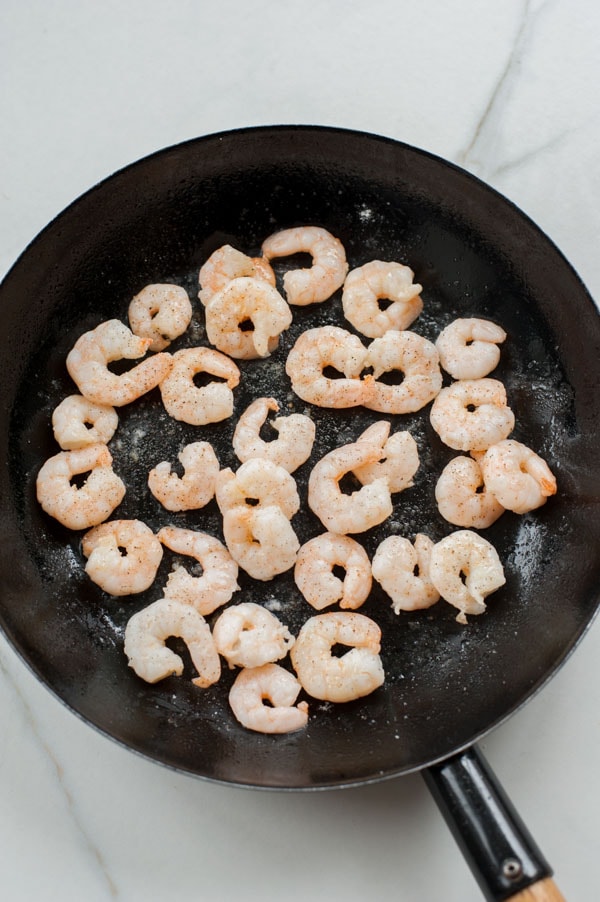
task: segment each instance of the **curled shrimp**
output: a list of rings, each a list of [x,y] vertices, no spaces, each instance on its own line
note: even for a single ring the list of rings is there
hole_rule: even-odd
[[[274,287],[276,283],[275,275],[272,268],[266,259],[262,257],[252,258],[231,246],[226,244],[214,251],[201,267],[198,278],[200,286],[198,296],[203,305],[207,305],[215,294],[227,286],[233,279],[241,277],[250,277],[267,282]]]
[[[120,376],[107,369],[110,362],[125,359],[137,359],[145,354],[151,343],[151,339],[138,337],[126,326],[117,319],[102,322],[94,329],[85,333],[78,339],[66,358],[67,370],[83,396],[97,404],[111,405],[117,407],[128,404],[158,385],[166,376],[171,368],[172,357],[167,353],[154,354]]]
[[[342,703],[368,695],[383,684],[385,676],[379,654],[380,650],[381,630],[373,620],[357,612],[332,612],[313,616],[303,624],[290,653],[293,667],[302,686],[309,695],[319,699]],[[347,645],[351,649],[340,657],[334,656],[331,649],[336,645]]]
[[[186,644],[193,664],[198,674],[192,681],[197,686],[205,688],[218,681],[221,672],[220,659],[208,624],[200,613],[191,606],[171,599],[161,598],[130,617],[125,629],[124,650],[130,666],[139,677],[149,683],[155,683],[171,675],[181,676],[184,666],[182,658],[164,644],[168,637],[180,637]]]
[[[151,340],[150,351],[161,351],[170,345],[171,341],[183,334],[190,324],[192,316],[192,307],[187,292],[180,286],[173,284],[157,284],[146,285],[130,302],[128,310],[128,318],[132,332],[137,336]]]
[[[363,485],[368,484],[379,478],[386,478],[391,493],[398,493],[413,485],[413,477],[418,469],[420,463],[417,443],[408,431],[400,431],[389,435],[391,425],[386,421],[381,421],[373,424],[359,436],[358,441],[370,441],[374,439],[382,443],[382,459],[372,464],[366,464],[354,469],[353,473]]]
[[[287,357],[286,372],[292,381],[292,389],[303,400],[321,407],[334,408],[346,408],[364,404],[370,395],[373,379],[370,375],[361,380],[360,374],[365,365],[367,350],[358,337],[344,329],[334,326],[324,326],[307,330],[300,335]],[[323,374],[328,367],[343,375],[339,378],[332,378]]]
[[[440,370],[438,353],[433,343],[413,332],[407,331],[389,330],[382,336],[373,340],[369,346],[365,366],[373,368],[374,384],[372,394],[362,403],[370,409],[387,414],[403,414],[418,411],[436,397],[442,385],[442,375]],[[402,378],[399,384],[389,384],[378,380],[386,373],[402,373]]]
[[[74,450],[98,443],[107,444],[113,436],[118,426],[118,416],[113,406],[93,403],[81,395],[69,395],[54,410],[52,416],[52,424],[54,436],[57,442],[63,450]]]
[[[151,586],[156,576],[163,554],[161,543],[151,529],[140,520],[114,520],[95,526],[82,537],[82,552],[87,559],[85,570],[89,577],[107,593],[114,596],[121,596],[143,592]]]
[[[297,269],[286,272],[283,277],[283,285],[288,302],[293,305],[302,306],[325,301],[339,288],[343,285],[348,269],[345,251],[340,241],[323,228],[312,226],[301,226],[280,231],[267,238],[262,245],[262,253],[267,260],[306,252],[312,256],[312,266],[307,269]]]
[[[260,605],[251,601],[231,606],[221,613],[213,627],[213,637],[218,651],[227,661],[230,667],[240,667],[251,668],[274,662],[285,657],[295,640],[287,627],[272,613]]]
[[[304,701],[294,705],[302,686],[295,676],[276,663],[269,663],[255,668],[244,668],[236,677],[229,694],[229,703],[236,719],[246,728],[260,733],[281,733],[294,732],[305,727],[308,720],[308,704]],[[270,705],[264,705],[264,700],[268,701]]]
[[[237,359],[251,359],[268,357],[277,347],[281,333],[289,328],[292,321],[292,315],[288,305],[274,287],[263,280],[246,277],[241,277],[231,281],[211,298],[206,308],[206,331],[209,341],[222,352]],[[246,323],[252,328],[244,329]]]
[[[471,457],[459,456],[452,459],[445,467],[440,475],[435,488],[435,496],[440,514],[449,522],[458,526],[480,529],[489,527],[503,512],[505,508],[485,484],[480,463]]]
[[[491,446],[480,460],[483,479],[487,489],[493,493],[505,508],[519,514],[538,508],[546,502],[548,498],[557,492],[556,478],[545,461],[531,449],[525,445],[514,440],[507,439]]]
[[[278,505],[264,507],[237,506],[227,511],[223,517],[223,532],[226,544],[233,558],[248,575],[257,580],[266,581],[290,569],[294,566],[300,545],[290,522]]]
[[[258,398],[241,414],[236,425],[232,441],[234,451],[242,463],[254,458],[266,459],[292,473],[308,459],[311,453],[315,437],[316,429],[313,419],[302,414],[293,414],[268,421],[278,434],[277,440],[265,442],[260,436],[260,430],[267,420],[269,411],[278,412],[280,407],[274,398]]]
[[[372,585],[370,560],[363,547],[351,537],[329,533],[325,533],[307,541],[299,550],[294,571],[295,583],[305,599],[313,608],[319,610],[339,602],[340,608],[354,610],[360,607],[368,597]],[[335,567],[343,568],[344,572],[343,580],[333,573]]]
[[[479,615],[486,610],[485,598],[506,583],[502,564],[493,545],[476,533],[466,529],[456,531],[435,544],[431,551],[429,573],[431,581],[437,590],[444,599],[459,610],[456,620],[460,623],[466,624],[466,615]]]
[[[177,420],[194,425],[205,425],[225,420],[233,414],[233,389],[239,384],[240,372],[236,364],[224,354],[206,347],[194,347],[180,350],[172,356],[172,368],[169,374],[159,385],[163,404],[170,416]],[[217,378],[200,387],[194,383],[194,377],[203,372]]]
[[[243,464],[234,472],[228,468],[221,470],[216,478],[216,500],[222,514],[235,507],[249,505],[263,507],[278,506],[289,520],[296,514],[300,506],[300,501],[295,480],[284,468],[265,459],[253,458]]]
[[[122,501],[125,495],[125,485],[112,468],[112,455],[105,444],[97,443],[81,449],[60,452],[46,461],[41,468],[36,479],[36,490],[37,498],[43,510],[66,527],[75,530],[88,529],[105,521]],[[72,480],[84,474],[88,474],[83,485],[78,487]]]
[[[396,262],[387,262],[373,260],[349,272],[343,285],[342,302],[344,316],[357,330],[367,337],[374,338],[380,337],[389,330],[406,330],[422,311],[423,303],[420,296],[422,286],[413,282],[414,274],[409,267]],[[392,302],[384,310],[378,302],[384,299]]]
[[[206,616],[230,601],[233,595],[239,588],[237,583],[238,566],[225,546],[215,537],[200,531],[168,526],[160,529],[157,538],[163,545],[175,553],[193,558],[202,567],[202,574],[194,576],[182,566],[178,566],[170,573],[163,591],[164,597],[192,605],[201,614]]]
[[[441,389],[432,406],[430,413],[431,424],[444,443],[455,450],[470,451],[484,451],[492,445],[507,438],[514,427],[515,417],[507,402],[505,387],[500,381],[488,377],[474,380],[461,380]]]
[[[196,442],[186,445],[177,456],[184,469],[184,473],[182,477],[171,471],[171,464],[167,461],[162,461],[149,472],[148,483],[151,492],[164,508],[170,511],[182,511],[202,508],[214,497],[216,481],[219,470],[219,462],[211,445],[207,442]]]
[[[441,364],[444,370],[457,380],[484,378],[499,364],[500,350],[497,345],[505,341],[506,333],[500,326],[490,321],[479,318],[459,318],[452,322],[442,330],[436,342]]]
[[[395,535],[389,536],[379,544],[372,561],[372,572],[375,579],[391,599],[394,612],[398,614],[402,611],[409,611],[429,608],[439,600],[440,595],[429,577],[431,551],[434,543],[428,536],[418,533],[413,544],[409,539]]]

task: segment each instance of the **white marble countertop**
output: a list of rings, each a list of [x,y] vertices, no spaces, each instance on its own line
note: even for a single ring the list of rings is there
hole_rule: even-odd
[[[0,10],[0,123],[0,273],[4,273],[35,234],[74,198],[112,171],[157,149],[199,135],[244,125],[298,123],[345,126],[400,139],[453,161],[489,182],[529,214],[569,258],[595,298],[600,299],[600,104],[599,5],[593,0],[456,0],[452,2],[393,0],[308,0],[303,4],[271,0],[207,2],[203,0],[3,0]],[[199,900],[361,900],[367,897],[453,902],[479,900],[480,894],[419,775],[342,792],[299,794],[262,793],[222,787],[176,774],[131,754],[80,722],[37,682],[2,637],[0,641],[0,849],[2,897],[13,902]],[[600,626],[597,622],[554,680],[520,712],[483,742],[483,748],[556,873],[567,900],[589,902],[598,898],[600,702]]]

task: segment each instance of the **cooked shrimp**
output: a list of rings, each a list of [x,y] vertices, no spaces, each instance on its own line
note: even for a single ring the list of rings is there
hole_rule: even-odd
[[[209,626],[201,614],[191,606],[171,599],[161,598],[134,614],[129,620],[125,629],[124,651],[129,660],[129,665],[140,678],[150,683],[155,683],[171,675],[181,676],[184,666],[183,659],[164,644],[168,637],[180,637],[186,644],[193,664],[199,675],[191,681],[197,686],[205,688],[218,681],[221,672],[220,659]]]
[[[267,260],[306,252],[312,256],[312,266],[307,269],[298,269],[286,272],[283,277],[283,285],[288,302],[293,305],[302,306],[325,301],[339,288],[343,285],[348,270],[348,266],[344,249],[340,241],[323,228],[312,226],[304,226],[283,230],[270,236],[263,244],[262,253]]]
[[[299,542],[288,518],[278,506],[262,507],[236,506],[225,513],[223,519],[223,532],[226,544],[233,558],[244,571],[254,579],[266,581],[294,566],[299,548]]]
[[[249,505],[261,507],[278,506],[289,520],[296,514],[300,506],[300,501],[295,480],[284,468],[265,459],[253,458],[242,464],[234,473],[229,467],[220,471],[216,480],[216,500],[222,514],[235,507]]]
[[[276,282],[275,275],[272,268],[266,259],[262,257],[252,258],[229,245],[224,245],[213,252],[199,270],[199,279],[200,289],[198,296],[203,305],[207,305],[215,294],[227,286],[233,279],[241,277],[250,277],[264,281],[275,287]]]
[[[422,311],[423,303],[420,296],[422,286],[413,282],[414,274],[410,267],[398,263],[373,260],[349,272],[343,285],[342,302],[344,316],[362,334],[371,338],[382,337],[387,330],[406,330]],[[392,302],[384,309],[380,306],[379,301],[384,299]]]
[[[177,456],[184,469],[184,474],[181,478],[171,470],[171,464],[167,461],[162,461],[149,472],[148,485],[155,498],[169,511],[179,511],[203,508],[214,497],[216,481],[220,465],[212,446],[207,442],[196,442],[186,445]]]
[[[82,537],[82,551],[87,560],[85,570],[89,577],[107,593],[114,596],[121,596],[143,592],[151,586],[156,576],[163,554],[161,543],[151,529],[140,520],[113,520],[94,527]]]
[[[480,461],[484,481],[487,489],[493,493],[505,508],[519,514],[538,508],[546,502],[557,490],[556,478],[545,461],[527,446],[517,441],[508,439],[491,446]]]
[[[218,651],[227,661],[230,667],[238,667],[253,668],[277,661],[285,657],[295,640],[287,627],[272,613],[260,605],[252,602],[246,602],[228,607],[218,618],[213,627],[213,637]]]
[[[330,533],[325,533],[307,541],[299,550],[294,572],[295,582],[306,601],[316,609],[319,610],[339,602],[340,608],[355,610],[363,604],[370,593],[372,582],[370,560],[363,547],[351,537]],[[333,573],[334,567],[344,568],[343,580]]]
[[[413,332],[406,331],[389,330],[382,337],[374,339],[369,346],[365,366],[373,368],[374,385],[372,394],[362,403],[370,409],[387,414],[403,414],[418,411],[436,397],[442,385],[442,376],[439,364],[438,352],[432,343]],[[378,381],[383,374],[400,372],[403,377],[399,384],[389,384]]]
[[[362,484],[367,484],[378,478],[387,477],[390,493],[397,493],[413,485],[413,477],[418,469],[420,461],[417,443],[408,431],[400,431],[389,436],[390,424],[384,421],[371,425],[356,441],[368,440],[379,434],[379,430],[383,429],[381,436],[383,457],[380,461],[353,469],[353,473]]]
[[[369,375],[363,379],[359,378],[367,357],[367,350],[358,337],[343,329],[335,326],[324,326],[307,330],[300,335],[287,357],[286,372],[292,381],[292,389],[303,400],[321,407],[334,408],[345,408],[362,405],[370,395],[373,378]],[[323,374],[328,367],[340,372],[343,377],[332,378]]]
[[[431,581],[442,597],[460,611],[456,619],[459,623],[466,624],[466,615],[477,615],[484,612],[487,607],[483,599],[506,583],[502,564],[494,547],[484,538],[470,530],[458,530],[436,543],[431,550],[429,573]]]
[[[478,318],[459,318],[452,322],[442,330],[436,342],[441,364],[444,370],[457,380],[476,379],[487,376],[498,364],[500,357],[500,350],[497,345],[505,341],[506,333],[500,326],[490,321]]]
[[[192,316],[192,308],[188,294],[183,287],[173,284],[151,284],[144,287],[131,301],[128,310],[128,316],[131,329],[135,335],[152,340],[148,348],[152,351],[161,351],[170,345],[171,341],[183,334],[190,324]]]
[[[409,539],[395,535],[389,536],[379,544],[372,561],[372,570],[374,578],[391,598],[394,612],[407,611],[429,608],[439,600],[440,596],[429,577],[429,571],[431,552],[434,543],[428,536],[418,533],[413,544]]]
[[[461,380],[441,389],[432,406],[430,413],[431,424],[444,443],[455,450],[472,451],[482,451],[507,437],[514,427],[514,414],[508,405],[504,385],[498,380],[487,378],[472,380]]]
[[[97,443],[107,444],[113,436],[118,426],[118,416],[113,406],[96,404],[81,395],[69,395],[54,410],[52,416],[52,425],[55,439],[63,450],[76,450]]]
[[[46,461],[39,471],[36,482],[37,498],[43,510],[66,527],[75,530],[88,529],[101,523],[107,519],[124,498],[126,489],[124,484],[112,468],[112,455],[105,444],[97,443],[81,449],[60,452]],[[89,472],[83,485],[79,487],[71,480]]]
[[[304,701],[294,704],[302,687],[294,675],[279,665],[270,662],[259,667],[240,670],[229,692],[229,702],[235,717],[242,725],[248,729],[264,733],[282,733],[293,732],[303,728],[308,720],[308,704]],[[262,704],[265,699],[269,701],[269,705]]]
[[[373,620],[359,613],[351,612],[331,612],[314,616],[305,622],[290,653],[292,664],[300,682],[307,693],[316,698],[333,702],[346,702],[369,694],[384,683],[385,676],[379,654],[380,650],[381,630]],[[338,644],[350,646],[350,650],[340,657],[332,655],[332,648]]]
[[[173,358],[167,353],[155,354],[118,376],[107,368],[110,362],[125,359],[137,359],[145,354],[151,343],[151,339],[138,337],[126,326],[117,319],[102,322],[94,329],[85,333],[78,339],[66,358],[67,370],[83,396],[94,403],[118,407],[132,402],[159,384],[169,372]]]
[[[311,453],[316,433],[316,426],[310,417],[300,414],[293,414],[268,421],[278,434],[277,440],[265,442],[260,436],[260,430],[267,420],[269,411],[278,412],[280,407],[274,398],[258,398],[241,414],[236,425],[232,441],[234,451],[242,463],[254,458],[266,459],[292,473],[308,459]]]
[[[495,522],[505,509],[495,496],[484,483],[481,467],[479,462],[471,457],[457,456],[447,464],[440,475],[435,488],[435,496],[440,514],[450,523],[459,526],[483,529]]]
[[[206,332],[209,341],[221,351],[237,359],[251,359],[268,357],[277,347],[281,333],[289,328],[292,321],[292,315],[288,305],[274,287],[263,280],[246,277],[241,277],[231,281],[211,298],[206,308]],[[250,328],[244,329],[246,323],[250,323]]]
[[[166,410],[174,419],[194,425],[203,425],[222,421],[231,416],[233,411],[233,389],[239,384],[240,372],[236,364],[224,354],[206,347],[193,347],[178,351],[172,357],[173,365],[170,373],[160,384],[161,397]],[[226,381],[212,381],[200,387],[194,383],[194,377],[202,372]]]
[[[167,598],[193,605],[200,614],[206,616],[231,600],[232,596],[239,588],[237,582],[238,566],[225,546],[216,538],[203,532],[182,528],[168,526],[160,529],[157,537],[161,543],[175,553],[191,557],[199,563],[202,569],[201,576],[194,576],[182,566],[176,566],[169,576],[162,595]]]

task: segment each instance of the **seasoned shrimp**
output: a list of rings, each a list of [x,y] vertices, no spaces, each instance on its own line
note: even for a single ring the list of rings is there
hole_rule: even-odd
[[[361,380],[360,374],[365,365],[367,350],[358,337],[344,329],[334,326],[324,326],[307,330],[300,335],[287,357],[286,372],[292,381],[292,389],[303,400],[321,407],[334,408],[346,408],[364,404],[370,395],[374,378],[370,375]],[[323,373],[328,367],[343,375],[339,378],[331,378]]]
[[[481,467],[479,462],[471,457],[459,456],[452,459],[445,467],[440,475],[435,488],[435,496],[440,514],[450,523],[459,526],[483,529],[495,522],[505,509],[495,496],[484,483]]]
[[[312,256],[312,266],[307,269],[296,269],[285,273],[283,277],[283,285],[288,302],[293,305],[302,306],[325,301],[339,288],[343,285],[348,269],[345,251],[340,241],[323,228],[312,226],[304,226],[283,230],[270,236],[263,244],[262,253],[267,260],[306,252]]]
[[[228,607],[218,618],[213,628],[213,637],[218,651],[227,661],[230,667],[240,667],[251,668],[274,662],[285,657],[295,640],[287,627],[272,613],[260,605],[252,602],[246,602]]]
[[[192,308],[188,294],[183,287],[173,284],[158,284],[146,285],[131,301],[128,310],[129,321],[132,332],[137,336],[151,340],[150,351],[161,351],[170,345],[171,341],[183,334],[190,324],[192,316]]]
[[[431,424],[444,443],[455,450],[470,451],[484,451],[492,445],[507,438],[514,427],[514,414],[508,405],[504,385],[498,380],[487,378],[472,380],[461,380],[441,389],[432,406],[430,413]]]
[[[309,695],[319,699],[342,703],[368,695],[384,683],[385,676],[379,654],[380,650],[381,630],[373,620],[359,613],[351,612],[331,612],[314,616],[305,622],[290,653],[292,664],[302,686]],[[340,657],[332,655],[332,648],[338,644],[350,646],[350,650]]]
[[[483,599],[506,583],[502,564],[494,547],[484,538],[470,530],[458,530],[436,543],[431,550],[429,573],[431,581],[442,597],[460,611],[456,618],[459,623],[466,624],[466,615],[477,615],[483,613],[487,607]]]
[[[181,676],[184,666],[182,658],[164,644],[168,637],[180,637],[186,644],[193,664],[199,674],[192,681],[197,687],[206,688],[219,680],[221,671],[220,660],[209,626],[202,615],[191,606],[171,599],[161,598],[133,615],[126,624],[124,648],[130,666],[140,678],[150,683],[155,683],[171,675]]]
[[[154,497],[169,511],[179,511],[203,508],[214,497],[216,481],[219,470],[219,462],[211,445],[207,442],[196,442],[186,445],[177,456],[184,469],[184,474],[181,478],[171,470],[171,464],[167,461],[162,461],[149,472],[148,485]]]
[[[505,508],[519,514],[538,508],[546,502],[548,498],[557,492],[556,478],[544,460],[526,445],[514,440],[507,439],[491,446],[480,461],[484,481],[487,489],[494,494]]]
[[[265,459],[253,458],[242,464],[234,473],[229,467],[220,471],[216,480],[216,498],[219,508],[223,514],[235,507],[251,505],[255,508],[260,507],[278,506],[289,520],[296,514],[300,506],[300,501],[295,480],[284,468]]]
[[[289,328],[292,321],[292,315],[288,305],[274,287],[263,280],[246,277],[241,277],[231,281],[211,298],[206,308],[206,331],[209,341],[221,351],[237,359],[251,359],[268,357],[277,347],[281,333]],[[246,323],[250,323],[250,329],[243,328]]]
[[[101,523],[107,519],[124,498],[126,489],[124,484],[112,468],[112,455],[105,444],[97,443],[81,449],[60,452],[46,461],[39,471],[36,482],[37,498],[43,510],[66,527],[75,530],[88,529]],[[89,472],[83,485],[79,487],[71,480]]]
[[[418,411],[436,397],[442,385],[442,375],[440,370],[438,353],[433,343],[413,332],[407,331],[389,330],[382,337],[374,339],[369,346],[365,366],[373,368],[374,385],[372,394],[362,403],[370,409],[387,414],[403,414]],[[378,381],[384,374],[401,372],[403,378],[397,385]]]
[[[443,329],[436,342],[441,364],[444,370],[457,380],[478,379],[487,376],[498,364],[500,357],[500,350],[497,345],[505,342],[506,332],[500,326],[490,321],[478,318],[458,318]]]
[[[330,533],[325,533],[307,541],[300,549],[296,562],[294,573],[295,582],[306,601],[316,609],[320,610],[339,602],[340,608],[355,610],[363,604],[370,593],[372,582],[370,561],[363,547],[351,537]],[[343,568],[344,572],[343,580],[333,573],[335,567]]]
[[[342,302],[344,316],[359,332],[370,338],[382,337],[387,330],[406,330],[422,311],[423,303],[420,296],[422,286],[413,282],[414,274],[409,267],[396,262],[388,262],[373,260],[349,272],[343,285]],[[379,300],[387,300],[391,302],[385,309],[380,306]]]
[[[429,571],[431,552],[434,543],[428,536],[418,533],[413,544],[409,539],[395,535],[389,536],[380,543],[373,558],[372,567],[373,577],[391,598],[394,612],[407,611],[429,608],[439,600],[440,595],[430,579]]]
[[[252,258],[229,245],[224,245],[213,252],[200,269],[198,278],[200,286],[198,296],[203,305],[207,305],[215,294],[227,286],[233,279],[241,277],[250,277],[267,282],[274,287],[276,283],[275,275],[268,261],[262,257]]]
[[[267,420],[269,411],[278,412],[280,407],[274,398],[258,398],[241,414],[236,425],[232,441],[234,451],[242,463],[254,458],[266,459],[292,473],[308,459],[311,453],[316,433],[316,426],[310,417],[300,414],[293,414],[268,421],[278,434],[277,440],[265,442],[260,436],[260,430]]]
[[[385,420],[372,425],[360,435],[357,441],[368,441],[375,437],[383,443],[382,448],[383,455],[382,460],[371,464],[366,464],[354,469],[353,473],[363,485],[383,477],[387,478],[389,488],[391,493],[397,493],[413,485],[413,477],[418,469],[420,461],[417,443],[408,431],[400,431],[389,436],[390,424]]]
[[[151,586],[156,576],[163,554],[163,550],[160,541],[149,527],[140,520],[113,520],[94,527],[82,537],[82,551],[87,560],[85,570],[89,577],[107,593],[114,596],[121,596],[143,592]]]
[[[69,395],[54,410],[52,416],[52,426],[55,439],[63,450],[76,450],[92,444],[100,443],[107,444],[113,436],[118,426],[118,416],[113,406],[96,404],[81,395]]]
[[[300,544],[288,518],[278,506],[256,507],[236,506],[225,513],[223,519],[223,532],[226,544],[233,558],[244,571],[254,579],[266,581],[294,567]]]
[[[291,673],[275,663],[269,663],[255,668],[247,668],[240,671],[231,688],[229,695],[229,703],[236,719],[246,728],[260,733],[282,733],[293,732],[305,727],[308,720],[308,703],[303,701],[295,705],[302,684]],[[262,703],[266,699],[269,705]]]
[[[233,414],[233,390],[240,382],[240,371],[236,364],[224,354],[206,347],[194,347],[180,350],[172,356],[173,365],[170,373],[160,384],[161,397],[166,410],[174,419],[194,425],[205,425],[225,420]],[[212,381],[200,387],[194,383],[194,377],[201,373],[205,373],[226,381]]]
[[[161,528],[158,533],[158,540],[166,547],[177,554],[191,557],[199,563],[202,569],[201,576],[194,576],[182,566],[176,566],[169,575],[163,593],[163,597],[193,605],[200,614],[206,616],[230,601],[233,595],[239,588],[237,583],[238,566],[225,546],[217,539],[203,532],[171,526]]]
[[[78,339],[66,358],[67,370],[83,396],[94,403],[118,407],[132,402],[156,386],[167,376],[172,364],[171,355],[165,352],[153,355],[119,376],[108,369],[108,363],[124,359],[137,359],[145,354],[151,343],[151,339],[138,337],[126,326],[117,319],[102,322],[94,329],[85,333]]]

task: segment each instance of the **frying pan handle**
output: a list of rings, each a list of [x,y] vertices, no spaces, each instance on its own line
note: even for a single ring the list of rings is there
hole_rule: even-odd
[[[425,780],[487,900],[494,902],[510,899],[516,902],[565,902],[551,879],[552,871],[508,798],[481,752],[474,746],[424,771]]]

